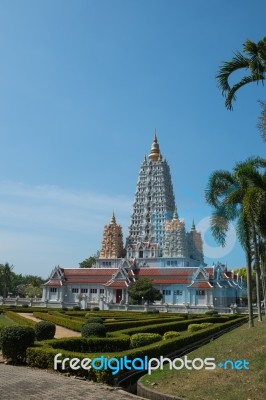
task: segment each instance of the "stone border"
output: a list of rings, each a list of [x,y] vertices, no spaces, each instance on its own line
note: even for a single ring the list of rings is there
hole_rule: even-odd
[[[138,380],[137,385],[137,395],[143,397],[147,399],[156,400],[184,400],[183,398],[171,395],[168,395],[148,388],[141,383],[140,380]]]

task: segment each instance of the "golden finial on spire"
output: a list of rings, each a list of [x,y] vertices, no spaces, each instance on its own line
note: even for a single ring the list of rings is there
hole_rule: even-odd
[[[154,137],[151,149],[149,156],[149,159],[152,161],[157,161],[161,158],[159,146],[157,140],[156,131],[155,129]]]

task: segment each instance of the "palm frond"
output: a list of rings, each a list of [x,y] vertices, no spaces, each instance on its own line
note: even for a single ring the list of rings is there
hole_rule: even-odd
[[[248,69],[249,67],[249,59],[245,57],[239,52],[237,52],[231,61],[225,61],[222,65],[219,70],[219,72],[216,76],[216,79],[218,87],[222,92],[222,94],[227,96],[227,93],[230,92],[231,88],[228,81],[229,80],[229,76],[234,72],[240,69]]]
[[[220,205],[230,188],[234,185],[234,181],[232,175],[229,171],[223,170],[218,170],[211,174],[211,175],[208,182],[207,187],[205,191],[205,198],[207,203],[215,207]]]
[[[233,109],[232,104],[232,102],[236,100],[236,96],[235,93],[242,87],[249,83],[253,82],[257,82],[260,80],[264,81],[262,80],[265,78],[261,75],[254,74],[254,75],[247,76],[242,78],[242,79],[226,92],[226,96],[225,105],[227,109],[231,110]]]

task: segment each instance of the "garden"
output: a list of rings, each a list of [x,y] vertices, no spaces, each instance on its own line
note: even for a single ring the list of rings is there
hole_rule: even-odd
[[[94,367],[80,368],[73,368],[73,364],[57,362],[56,369],[62,372],[77,375],[98,382],[103,382],[113,385],[117,382],[118,375],[124,372],[121,367],[119,371],[115,367],[115,360],[141,360],[164,356],[169,357],[181,349],[213,336],[247,321],[247,317],[240,315],[218,315],[213,310],[199,315],[149,312],[149,313],[132,312],[128,313],[116,311],[112,312],[94,310],[90,311],[25,308],[20,307],[14,308],[7,308],[0,309],[0,343],[4,358],[14,364],[25,363],[32,367],[54,369],[56,355],[60,354],[60,359],[76,359],[83,365],[88,365],[88,360],[95,360]],[[54,339],[56,324],[81,333],[81,337]],[[19,315],[23,312],[31,313],[42,322],[36,322]],[[100,368],[102,358],[108,361],[104,368]]]

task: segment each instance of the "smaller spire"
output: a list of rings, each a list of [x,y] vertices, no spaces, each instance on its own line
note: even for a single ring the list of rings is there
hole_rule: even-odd
[[[147,162],[147,158],[145,153],[144,160],[144,162]]]
[[[195,231],[196,229],[194,219],[193,220],[191,230],[191,231]]]
[[[115,215],[113,210],[113,215],[112,216],[110,224],[111,223],[112,224],[116,224],[116,220]]]
[[[176,205],[174,211],[173,215],[173,219],[178,220],[178,215]]]

